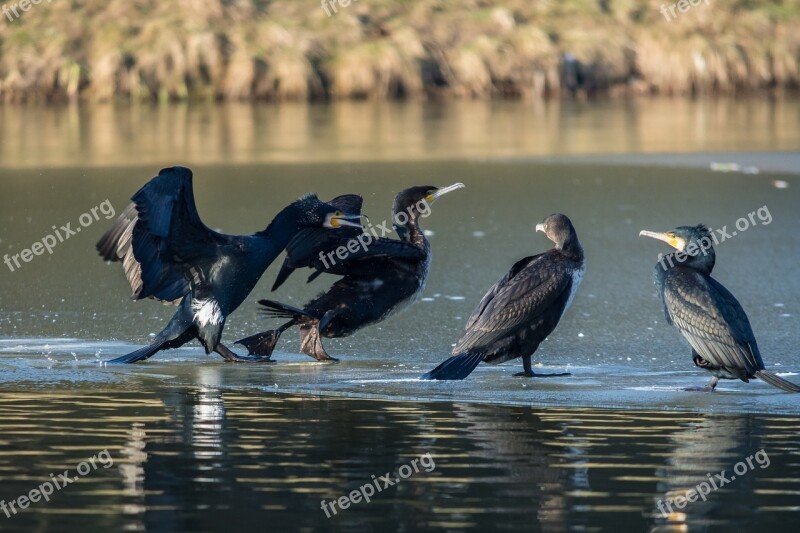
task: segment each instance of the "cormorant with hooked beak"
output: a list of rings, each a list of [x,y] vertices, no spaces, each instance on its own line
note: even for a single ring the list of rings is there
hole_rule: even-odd
[[[543,340],[551,334],[570,305],[582,280],[586,267],[584,254],[571,221],[564,214],[553,214],[536,226],[536,231],[542,231],[555,245],[550,251],[517,261],[505,276],[489,289],[468,320],[465,331],[453,350],[453,356],[425,375],[421,379],[444,380],[460,380],[466,378],[481,361],[497,364],[519,357],[523,359],[523,372],[515,375],[529,377],[566,375],[570,374],[536,374],[532,371],[531,357]]]
[[[151,298],[181,305],[170,321],[148,346],[108,362],[115,363],[132,363],[147,359],[161,350],[179,347],[195,338],[199,340],[207,353],[214,351],[229,361],[263,361],[269,358],[238,356],[220,342],[225,322],[250,293],[266,269],[285,247],[297,232],[310,227],[334,228],[344,226],[362,227],[352,220],[361,219],[360,215],[346,214],[311,195],[303,197],[282,210],[265,230],[249,236],[224,235],[210,229],[200,220],[194,201],[191,170],[183,167],[173,167],[162,170],[133,196],[131,203],[96,245],[104,260],[122,262],[135,299]]]
[[[693,226],[682,226],[665,233],[641,231],[639,235],[654,238],[665,242],[677,251],[661,257],[655,268],[655,282],[662,301],[667,322],[678,329],[691,346],[694,365],[713,374],[712,381],[705,387],[686,390],[714,391],[719,379],[739,379],[746,382],[755,377],[759,378],[776,387],[789,392],[800,392],[800,387],[765,369],[748,317],[737,299],[721,284],[710,276],[715,264],[715,253],[710,232],[705,225]]]

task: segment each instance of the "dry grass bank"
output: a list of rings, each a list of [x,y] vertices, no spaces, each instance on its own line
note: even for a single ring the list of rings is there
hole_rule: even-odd
[[[358,0],[329,18],[317,0],[56,0],[33,5],[16,20],[0,19],[0,98],[6,102],[123,99],[164,100],[209,99],[213,100],[266,99],[412,98],[435,95],[475,98],[519,97],[542,98],[577,92],[624,91],[661,94],[736,93],[764,90],[791,90],[800,87],[800,1],[705,0],[668,22],[660,12],[658,0]]]

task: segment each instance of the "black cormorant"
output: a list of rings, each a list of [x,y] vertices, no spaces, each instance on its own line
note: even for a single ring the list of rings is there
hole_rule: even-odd
[[[266,316],[290,320],[277,329],[260,333],[236,342],[248,348],[250,355],[270,356],[282,333],[294,325],[300,326],[300,351],[318,360],[334,360],[324,349],[319,337],[334,338],[345,337],[364,327],[379,322],[409,303],[423,291],[431,260],[430,244],[419,225],[419,217],[430,214],[430,205],[444,194],[463,187],[460,182],[447,187],[421,186],[406,189],[396,196],[393,206],[393,223],[400,240],[373,236],[367,233],[322,243],[318,246],[304,245],[293,249],[288,255],[297,257],[293,264],[312,266],[316,270],[310,279],[323,272],[344,276],[332,285],[330,289],[310,301],[301,309],[270,300],[260,300]]]
[[[682,226],[665,233],[641,231],[640,235],[664,241],[677,250],[661,257],[655,268],[655,282],[661,297],[667,322],[677,327],[692,348],[692,357],[695,365],[710,372],[713,378],[707,387],[690,390],[714,391],[719,379],[740,379],[747,382],[755,376],[774,386],[789,392],[800,392],[800,387],[765,369],[748,317],[735,297],[721,284],[710,276],[715,264],[715,253],[710,232],[704,225],[693,226]]]
[[[325,271],[319,255],[320,252],[325,253],[336,249],[341,243],[345,244],[363,234],[363,228],[345,227],[335,232],[331,232],[324,228],[314,227],[301,230],[293,237],[286,247],[286,256],[271,290],[276,291],[296,269],[306,267],[314,269],[320,267],[309,276],[308,283]],[[344,212],[360,215],[363,201],[361,196],[354,194],[340,195],[327,203]]]
[[[542,231],[556,245],[550,251],[517,261],[505,276],[489,289],[468,320],[464,333],[453,350],[453,356],[425,375],[421,379],[460,380],[468,376],[481,361],[497,364],[519,357],[523,358],[524,371],[514,375],[530,377],[570,374],[534,374],[531,367],[531,357],[541,343],[555,328],[572,301],[583,277],[586,268],[584,254],[571,221],[564,214],[553,214],[536,226],[536,231]]]
[[[259,361],[267,358],[237,356],[220,342],[226,318],[243,302],[267,268],[297,232],[307,227],[321,227],[362,226],[351,221],[362,217],[344,213],[309,194],[283,209],[266,229],[251,236],[235,236],[218,233],[205,226],[198,216],[193,194],[191,170],[181,167],[173,167],[162,170],[133,196],[130,204],[108,232],[98,241],[97,248],[105,260],[122,262],[135,299],[151,298],[181,305],[167,326],[155,338],[149,346],[109,361],[113,363],[132,363],[149,358],[160,350],[176,348],[197,337],[208,354],[213,350],[229,361]]]

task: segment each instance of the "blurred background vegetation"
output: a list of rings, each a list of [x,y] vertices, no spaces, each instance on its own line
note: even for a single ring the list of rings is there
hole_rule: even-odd
[[[356,0],[329,17],[318,0],[55,0],[35,5],[12,21],[5,15],[0,23],[0,99],[6,102],[54,102],[83,99],[94,101],[125,100],[163,101],[380,99],[433,97],[542,99],[570,94],[616,93],[677,95],[730,94],[794,90],[800,85],[800,0],[709,0],[668,22],[660,12],[662,0]],[[0,0],[10,7],[18,0]]]

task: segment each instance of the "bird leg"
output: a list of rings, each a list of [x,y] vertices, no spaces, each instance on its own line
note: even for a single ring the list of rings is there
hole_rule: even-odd
[[[306,354],[319,361],[327,361],[338,362],[338,359],[331,357],[325,350],[321,342],[319,332],[318,323],[311,323],[300,327],[301,342],[300,347],[301,352]]]
[[[719,379],[718,377],[714,376],[711,380],[709,384],[704,387],[692,387],[684,389],[685,391],[706,392],[714,392],[715,388],[718,383]]]
[[[516,377],[555,377],[570,376],[572,373],[561,373],[537,374],[532,371],[531,359],[531,355],[527,355],[522,357],[523,361],[523,372],[520,372],[513,375]]]
[[[258,356],[240,356],[234,353],[221,343],[217,343],[214,351],[223,357],[226,361],[233,362],[273,362],[269,356],[264,357]]]

